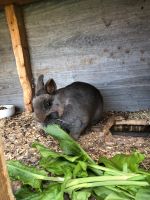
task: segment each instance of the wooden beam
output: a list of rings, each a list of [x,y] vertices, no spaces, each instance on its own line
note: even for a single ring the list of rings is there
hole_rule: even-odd
[[[3,147],[1,133],[0,135],[0,199],[3,200],[15,200],[15,199],[12,192],[10,181],[7,170],[6,162],[5,161]]]
[[[17,71],[19,76],[20,81],[23,91],[24,101],[25,111],[32,112],[32,98],[33,94],[32,81],[32,75],[30,61],[28,48],[26,36],[26,32],[25,30],[23,18],[22,14],[21,9],[19,6],[13,5],[8,5],[6,6],[5,7],[5,12],[9,29],[11,37],[12,45],[15,58],[17,67]]]
[[[103,132],[104,136],[111,135],[110,132],[110,128],[114,125],[115,121],[115,116],[111,115],[113,116],[111,116],[104,122],[101,132]]]
[[[150,122],[148,120],[140,119],[129,119],[125,120],[117,120],[119,121],[116,120],[114,125],[134,125],[132,126],[137,125],[144,125],[142,126],[150,125]]]

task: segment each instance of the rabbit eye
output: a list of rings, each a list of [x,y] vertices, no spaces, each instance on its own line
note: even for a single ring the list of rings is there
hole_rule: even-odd
[[[51,102],[47,101],[45,101],[43,105],[45,109],[47,109],[51,106]]]
[[[47,102],[47,106],[50,107],[51,105],[51,103],[49,102]]]

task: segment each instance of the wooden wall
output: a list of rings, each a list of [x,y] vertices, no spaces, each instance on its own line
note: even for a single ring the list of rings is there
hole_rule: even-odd
[[[23,9],[31,57],[32,70],[36,81],[38,75],[42,73],[45,75],[45,80],[51,77],[55,79],[59,87],[64,86],[74,81],[83,81],[88,82],[96,86],[101,90],[104,97],[105,105],[105,110],[137,110],[150,108],[150,1],[146,0],[80,0],[54,0],[50,1],[44,1],[25,6]],[[13,102],[19,106],[22,105],[22,93],[16,72],[14,59],[12,53],[8,31],[3,13],[0,13],[0,95],[0,105],[5,99],[8,103]]]
[[[6,21],[4,12],[0,11],[0,104],[13,104],[20,108],[23,106],[23,102],[22,91],[19,80],[16,68],[16,65],[13,53],[12,48],[10,37],[7,24]]]

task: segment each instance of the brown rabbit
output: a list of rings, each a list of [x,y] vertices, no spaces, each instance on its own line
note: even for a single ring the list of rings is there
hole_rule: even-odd
[[[101,94],[99,90],[93,86],[87,83],[81,82],[75,82],[63,88],[57,90],[56,84],[53,79],[48,80],[45,86],[43,80],[44,76],[40,75],[38,78],[36,88],[36,95],[33,101],[33,106],[36,119],[40,122],[45,126],[49,124],[54,124],[52,123],[58,124],[65,130],[70,133],[70,134],[74,139],[78,139],[80,135],[86,128],[99,122],[102,117],[103,111],[103,99]]]

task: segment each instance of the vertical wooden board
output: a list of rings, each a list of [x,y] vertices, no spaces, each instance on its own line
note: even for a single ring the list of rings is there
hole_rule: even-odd
[[[3,147],[1,133],[0,136],[0,199],[3,200],[15,200],[14,196],[13,196],[11,187],[9,178],[7,170],[7,168],[4,156]]]
[[[9,27],[12,43],[14,53],[17,67],[17,69],[21,85],[22,85],[24,100],[25,111],[31,112],[32,110],[32,84],[31,82],[32,76],[30,63],[29,56],[28,48],[26,39],[26,35],[21,10],[18,6],[12,5],[7,5],[9,6],[5,6],[5,10],[7,21]]]

